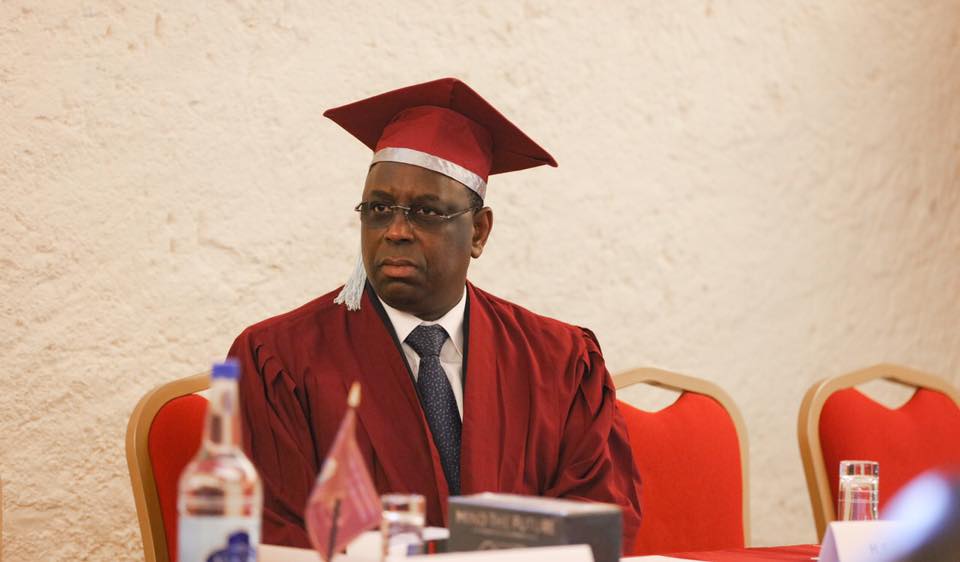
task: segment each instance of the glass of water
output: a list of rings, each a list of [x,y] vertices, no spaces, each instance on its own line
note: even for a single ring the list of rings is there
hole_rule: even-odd
[[[425,523],[425,501],[423,496],[418,494],[388,494],[381,496],[383,515],[381,524],[382,554],[381,561],[390,558],[411,556],[424,553],[423,531]]]
[[[878,499],[879,463],[874,461],[854,460],[845,460],[840,462],[837,519],[842,521],[859,520],[878,520]]]

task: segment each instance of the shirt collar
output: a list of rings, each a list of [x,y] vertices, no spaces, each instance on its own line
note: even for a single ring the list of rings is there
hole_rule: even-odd
[[[395,309],[387,304],[377,294],[377,297],[391,322],[400,342],[404,342],[407,337],[417,326],[439,324],[444,328],[458,353],[462,356],[463,342],[463,325],[466,301],[465,297],[466,293],[465,288],[458,303],[443,316],[435,321],[425,321],[412,314]]]

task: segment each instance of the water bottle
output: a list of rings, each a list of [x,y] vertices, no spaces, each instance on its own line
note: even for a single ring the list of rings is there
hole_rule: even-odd
[[[240,443],[240,415],[238,405],[238,381],[240,374],[239,363],[229,359],[212,367],[210,393],[202,444],[197,454],[184,470],[179,481],[178,506],[178,562],[255,562],[260,536],[262,501],[262,487],[256,470],[242,450]]]

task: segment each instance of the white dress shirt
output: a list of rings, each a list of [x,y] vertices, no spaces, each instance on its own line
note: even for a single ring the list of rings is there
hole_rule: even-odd
[[[465,307],[465,290],[457,304],[443,316],[435,321],[425,321],[411,314],[394,309],[379,299],[391,322],[413,374],[414,380],[418,379],[419,362],[420,358],[416,351],[405,342],[406,338],[417,326],[439,324],[444,328],[448,336],[443,345],[439,356],[442,367],[451,385],[456,400],[459,416],[463,419],[463,345],[464,341],[463,326]]]

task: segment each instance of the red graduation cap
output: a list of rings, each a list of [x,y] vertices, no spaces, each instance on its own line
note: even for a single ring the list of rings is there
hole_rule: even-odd
[[[373,162],[390,161],[417,165],[451,177],[484,197],[488,175],[520,170],[546,164],[558,166],[553,157],[537,144],[466,84],[455,78],[445,78],[395,90],[325,111],[324,115],[338,124],[374,151]]]

